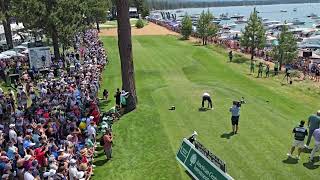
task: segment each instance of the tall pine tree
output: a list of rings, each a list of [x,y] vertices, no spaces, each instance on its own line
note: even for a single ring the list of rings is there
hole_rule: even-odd
[[[254,7],[254,11],[251,14],[248,22],[246,26],[244,31],[242,32],[243,34],[241,40],[240,39],[241,46],[248,48],[250,48],[251,58],[251,60],[253,60],[257,49],[261,49],[265,47],[266,38],[265,34],[265,30],[263,25],[262,20],[258,15],[258,14],[255,8]]]
[[[273,47],[272,54],[274,59],[279,61],[280,67],[280,71],[283,64],[291,63],[297,56],[298,54],[297,40],[296,39],[292,33],[288,31],[288,27],[285,25],[281,27],[281,32],[278,38],[278,45],[276,45]]]

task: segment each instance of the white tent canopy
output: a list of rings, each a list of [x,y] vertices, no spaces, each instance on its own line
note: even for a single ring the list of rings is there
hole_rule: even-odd
[[[5,51],[0,54],[3,54],[9,56],[20,57],[24,57],[26,56],[20,53],[18,53],[12,50],[8,50],[10,51]]]

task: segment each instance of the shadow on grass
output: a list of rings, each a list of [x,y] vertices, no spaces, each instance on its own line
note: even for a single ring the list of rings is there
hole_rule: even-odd
[[[293,157],[289,157],[281,162],[284,162],[282,163],[289,164],[297,164],[298,163],[298,159],[292,158]]]
[[[95,157],[96,158],[98,158],[104,155],[105,154],[104,151],[100,151],[102,152],[97,153]]]
[[[98,166],[102,166],[108,162],[108,160],[106,159],[101,159],[103,160],[99,160],[94,163],[94,165]]]
[[[231,133],[225,133],[220,136],[222,138],[230,139],[231,137],[235,135],[233,132],[229,132]]]
[[[96,149],[96,151],[102,151],[103,149],[103,147],[102,146],[98,146]]]
[[[307,163],[303,163],[303,166],[310,170],[318,169],[320,165],[315,165],[314,162],[305,162]]]
[[[106,106],[112,101],[110,100],[106,100],[108,101],[102,100],[101,100],[99,104],[101,106]]]
[[[202,107],[197,110],[200,112],[205,112],[210,110],[212,110],[208,108],[204,108]]]
[[[312,149],[305,148],[301,150],[303,151],[301,152],[305,153],[309,153],[310,154],[312,150]]]

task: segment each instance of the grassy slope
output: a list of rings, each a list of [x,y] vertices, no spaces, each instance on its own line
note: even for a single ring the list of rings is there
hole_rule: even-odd
[[[315,100],[320,97],[316,91],[302,88],[297,84],[290,86],[280,86],[278,78],[264,79],[258,79],[247,74],[248,64],[242,64],[226,63],[226,54],[220,54],[205,47],[198,47],[169,36],[150,36],[146,37],[134,37],[133,42],[137,89],[139,98],[139,105],[138,110],[121,119],[114,127],[115,138],[114,159],[110,162],[97,167],[95,179],[189,179],[183,169],[174,158],[183,137],[189,135],[193,130],[197,130],[200,141],[216,154],[227,162],[228,172],[236,179],[302,179],[317,179],[320,174],[317,170],[310,170],[311,167],[306,164],[308,155],[304,154],[298,164],[286,164],[286,154],[292,141],[291,130],[300,120],[305,118],[319,107],[320,103]],[[108,50],[111,63],[104,75],[104,82],[102,86],[109,89],[113,93],[115,88],[120,86],[120,66],[116,39],[109,37],[103,39]],[[228,110],[233,100],[240,99],[241,95],[245,97],[248,103],[242,109],[240,128],[240,134],[227,139],[224,134],[230,132],[230,117]],[[198,112],[203,91],[209,91],[213,96],[215,110],[207,112]],[[177,110],[173,112],[167,110],[171,105],[175,105]],[[102,155],[98,160],[98,165],[104,164]],[[307,95],[301,95],[302,90]]]

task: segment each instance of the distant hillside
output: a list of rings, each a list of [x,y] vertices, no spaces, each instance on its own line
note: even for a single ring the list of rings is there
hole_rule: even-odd
[[[190,8],[211,7],[233,6],[239,6],[258,5],[262,5],[279,4],[283,4],[304,3],[320,3],[320,0],[145,0],[148,2],[148,6],[152,9],[169,9]]]

